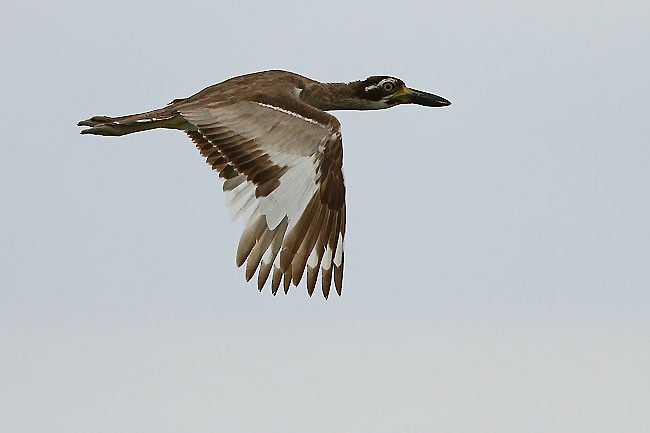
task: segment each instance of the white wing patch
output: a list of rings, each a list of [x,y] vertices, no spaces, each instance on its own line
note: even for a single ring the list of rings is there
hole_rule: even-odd
[[[341,233],[339,233],[336,250],[336,253],[334,257],[333,261],[336,266],[340,266],[342,265],[343,257],[344,245],[344,241],[343,237]]]
[[[279,178],[280,185],[266,197],[255,197],[255,185],[250,182],[244,182],[232,190],[226,192],[226,202],[230,210],[230,216],[233,221],[242,218],[247,222],[260,215],[264,215],[269,229],[274,230],[286,216],[289,223],[287,230],[291,230],[318,189],[318,179],[320,175],[317,154],[310,157],[280,153],[271,151],[267,153],[272,161],[280,167],[288,167],[287,171]],[[320,152],[322,147],[318,147]]]
[[[272,105],[259,102],[255,103],[259,105],[265,107],[285,113],[293,116],[305,121],[324,127],[326,127],[327,126],[323,125],[315,120],[301,115],[297,113]]]
[[[290,230],[300,217],[318,188],[316,175],[317,171],[317,156],[307,157],[295,157],[294,163],[286,166],[290,169],[279,178],[280,185],[266,197],[258,198],[260,212],[265,215],[269,229],[274,230],[286,215],[289,223],[288,230]]]
[[[232,190],[226,192],[226,203],[230,210],[230,216],[232,220],[235,220],[242,216],[255,202],[255,186],[249,182],[244,182]]]

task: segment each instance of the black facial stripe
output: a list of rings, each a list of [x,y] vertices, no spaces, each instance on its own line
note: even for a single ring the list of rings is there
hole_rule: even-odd
[[[366,100],[367,99],[375,101],[378,101],[384,97],[384,93],[381,88],[373,86],[374,87],[367,87],[365,93]]]

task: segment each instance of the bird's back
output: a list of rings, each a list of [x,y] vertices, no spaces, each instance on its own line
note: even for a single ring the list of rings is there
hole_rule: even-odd
[[[289,96],[294,89],[304,89],[308,84],[317,83],[316,81],[295,73],[279,70],[268,70],[270,71],[257,72],[235,77],[208,87],[189,97],[172,101],[172,105],[182,106],[187,105],[211,103],[249,101],[262,98]]]

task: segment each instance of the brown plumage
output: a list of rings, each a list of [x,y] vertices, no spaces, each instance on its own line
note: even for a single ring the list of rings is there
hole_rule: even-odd
[[[89,126],[81,134],[116,136],[157,128],[181,129],[190,137],[206,160],[224,181],[223,189],[228,195],[232,216],[245,218],[245,225],[236,254],[237,267],[246,263],[245,274],[248,281],[257,273],[259,291],[271,280],[271,292],[276,295],[281,283],[286,294],[292,284],[297,287],[307,270],[307,292],[312,295],[320,274],[322,294],[328,298],[333,278],[336,292],[341,295],[343,274],[345,225],[345,189],[342,170],[343,156],[340,122],[325,110],[366,110],[386,108],[405,103],[413,103],[428,106],[447,106],[450,102],[441,97],[407,88],[401,80],[392,77],[378,76],[350,83],[321,83],[287,71],[266,71],[233,78],[207,88],[188,98],[176,99],[166,107],[140,114],[118,117],[98,116],[79,122],[79,126]]]

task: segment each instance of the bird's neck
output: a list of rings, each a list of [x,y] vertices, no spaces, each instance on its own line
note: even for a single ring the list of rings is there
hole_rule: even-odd
[[[309,83],[299,94],[300,100],[314,107],[324,111],[337,110],[364,110],[368,109],[364,101],[360,99],[358,95],[360,82],[353,82],[351,83]]]

